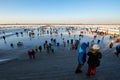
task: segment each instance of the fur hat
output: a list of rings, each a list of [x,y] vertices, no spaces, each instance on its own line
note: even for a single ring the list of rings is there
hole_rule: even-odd
[[[99,50],[100,48],[100,46],[96,44],[95,43],[92,47],[92,49]]]

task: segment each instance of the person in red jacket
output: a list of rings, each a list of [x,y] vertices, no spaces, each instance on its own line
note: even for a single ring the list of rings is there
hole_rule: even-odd
[[[32,58],[35,59],[35,52],[32,48],[31,54],[32,52]]]
[[[28,50],[28,55],[31,60],[32,58],[32,54],[30,50]]]
[[[96,74],[96,66],[97,68],[100,64],[100,60],[98,60],[102,58],[102,55],[100,51],[98,50],[100,49],[99,45],[95,44],[94,44],[92,48],[87,54],[89,57],[87,62],[88,64],[87,76],[94,75]]]

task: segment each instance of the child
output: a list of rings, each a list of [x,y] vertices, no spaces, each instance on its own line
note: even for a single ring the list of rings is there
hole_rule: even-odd
[[[91,74],[94,75],[96,74],[96,66],[97,68],[100,64],[100,60],[98,60],[102,58],[102,56],[101,52],[99,52],[100,47],[98,46],[100,45],[94,44],[92,47],[92,48],[87,54],[89,57],[87,62],[88,64],[87,76],[90,76]]]

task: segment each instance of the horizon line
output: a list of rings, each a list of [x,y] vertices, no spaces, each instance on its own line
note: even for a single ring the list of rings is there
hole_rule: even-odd
[[[95,23],[88,24],[80,23],[0,23],[0,25],[120,25],[120,23],[116,23],[110,24],[108,23],[104,24],[100,23],[96,24],[97,23],[93,24]]]

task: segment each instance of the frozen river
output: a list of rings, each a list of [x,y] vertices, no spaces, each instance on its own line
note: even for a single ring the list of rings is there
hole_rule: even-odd
[[[60,43],[60,45],[63,45],[63,37],[65,41],[73,39],[74,41],[77,40],[81,39],[80,42],[91,42],[93,39],[94,35],[95,35],[97,34],[93,34],[86,31],[86,29],[82,28],[52,28],[48,27],[46,28],[34,28],[25,30],[23,29],[18,29],[7,31],[6,30],[4,35],[1,31],[0,38],[1,36],[0,43],[0,50],[6,50],[19,49],[19,47],[17,47],[17,43],[19,42],[23,42],[24,45],[23,48],[33,48],[35,45],[39,45],[37,46],[42,45],[43,47],[43,43],[47,40],[49,44],[51,42],[51,38],[56,39],[56,41]],[[106,36],[104,40],[105,43],[108,43],[109,41],[109,36]],[[2,39],[2,36],[5,35],[7,36],[8,35],[10,34],[14,34],[8,37],[6,37],[6,40]],[[103,36],[97,36],[96,40],[95,38],[95,43],[97,43],[97,40],[100,39],[101,41],[102,37]],[[35,35],[31,37],[29,36],[29,32],[31,32],[32,30],[35,34]],[[84,35],[83,39],[82,37],[79,37],[81,31],[82,31]],[[12,42],[14,46],[14,47],[13,49],[10,45]],[[50,32],[51,30],[52,34],[51,36]],[[16,35],[16,32],[18,32],[18,35]],[[20,33],[23,32],[23,34]],[[62,38],[61,36],[62,33]],[[70,32],[70,36],[69,34]],[[55,33],[56,32],[58,33]]]

